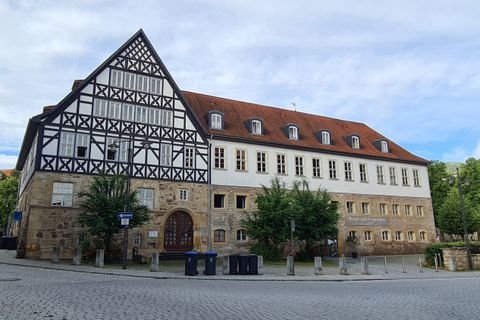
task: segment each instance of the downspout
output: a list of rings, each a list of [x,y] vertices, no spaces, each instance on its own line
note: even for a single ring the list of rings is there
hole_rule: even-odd
[[[211,149],[212,145],[211,140],[213,139],[213,135],[210,135],[210,139],[208,142],[208,159],[207,163],[208,167],[207,176],[208,194],[207,209],[207,252],[210,252],[212,249],[211,233],[212,213],[212,193],[211,170]]]

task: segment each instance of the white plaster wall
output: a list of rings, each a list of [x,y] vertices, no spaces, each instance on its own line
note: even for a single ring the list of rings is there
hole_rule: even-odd
[[[212,151],[211,155],[212,171],[212,184],[217,185],[257,187],[261,185],[270,185],[271,179],[276,176],[277,168],[276,157],[277,153],[283,153],[287,155],[287,175],[278,175],[288,184],[303,177],[295,176],[295,155],[304,156],[304,162],[305,178],[309,181],[311,189],[324,188],[331,192],[346,193],[369,194],[391,196],[422,197],[430,197],[427,166],[425,166],[388,161],[376,160],[296,150],[286,149],[241,143],[216,140],[212,140]],[[226,164],[226,170],[213,168],[214,160],[214,150],[216,146],[225,148]],[[247,171],[236,171],[236,149],[247,149]],[[256,155],[257,151],[267,152],[267,173],[256,173]],[[322,163],[322,178],[312,178],[312,158],[320,158]],[[344,174],[344,161],[352,161],[354,181],[346,181]],[[329,179],[328,164],[329,159],[337,160],[337,180]],[[368,183],[360,182],[359,163],[367,164]],[[376,165],[384,165],[384,184],[377,184]],[[397,186],[390,185],[389,166],[397,167]],[[401,168],[408,168],[410,186],[402,186],[401,173]],[[421,187],[413,187],[413,169],[419,169]]]

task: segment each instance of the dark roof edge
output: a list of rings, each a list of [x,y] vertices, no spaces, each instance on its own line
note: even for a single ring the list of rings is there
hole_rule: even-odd
[[[22,170],[27,157],[30,150],[30,147],[35,136],[37,132],[38,126],[38,122],[34,118],[30,118],[27,125],[27,129],[26,129],[20,150],[20,151],[15,168],[16,170],[20,171]]]

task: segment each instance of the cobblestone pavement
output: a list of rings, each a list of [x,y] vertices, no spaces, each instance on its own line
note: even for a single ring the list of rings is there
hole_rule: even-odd
[[[479,277],[463,278],[461,274],[456,278],[418,279],[401,279],[390,281],[321,282],[305,281],[300,282],[268,281],[202,281],[193,279],[151,279],[102,274],[93,274],[0,264],[0,320],[42,319],[66,320],[81,319],[143,319],[348,319],[480,319],[480,305],[478,299]]]

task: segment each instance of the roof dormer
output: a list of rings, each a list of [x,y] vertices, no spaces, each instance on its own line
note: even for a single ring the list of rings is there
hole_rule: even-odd
[[[332,141],[331,133],[327,130],[322,130],[318,132],[317,131],[316,136],[317,138],[321,144],[329,145],[333,144]]]
[[[254,135],[263,135],[264,133],[263,120],[259,118],[251,118],[246,121],[245,124],[249,132]]]
[[[299,128],[297,125],[293,124],[288,124],[285,128],[285,133],[290,140],[299,140],[300,137]]]
[[[383,140],[378,140],[373,142],[373,144],[377,149],[383,153],[389,153],[389,144],[387,140],[381,139]]]
[[[208,113],[208,117],[209,127],[212,129],[219,130],[223,130],[224,128],[224,114],[218,111],[211,111]]]
[[[347,142],[350,147],[354,149],[360,149],[360,137],[358,135],[354,134],[347,137]]]

